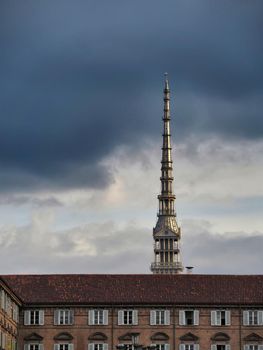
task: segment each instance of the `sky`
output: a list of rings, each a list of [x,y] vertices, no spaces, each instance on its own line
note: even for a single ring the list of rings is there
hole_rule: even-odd
[[[160,169],[164,73],[168,71],[171,91],[172,134],[177,218],[182,230],[182,259],[185,266],[194,266],[194,273],[262,274],[263,223],[262,219],[263,203],[263,42],[262,1],[156,0],[131,1],[123,0],[102,1],[82,0],[46,0],[41,2],[10,0],[0,2],[0,270],[0,274],[13,273],[150,273],[149,267],[153,259],[152,229],[157,219],[157,196],[160,190]]]

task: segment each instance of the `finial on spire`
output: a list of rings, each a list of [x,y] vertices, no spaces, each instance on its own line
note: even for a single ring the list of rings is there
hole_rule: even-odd
[[[165,77],[165,90],[169,90],[168,74],[167,72],[166,72],[164,73]]]

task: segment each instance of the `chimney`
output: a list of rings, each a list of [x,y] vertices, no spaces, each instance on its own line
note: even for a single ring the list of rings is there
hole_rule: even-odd
[[[192,274],[194,267],[190,266],[186,266],[187,273],[186,271],[187,274]]]

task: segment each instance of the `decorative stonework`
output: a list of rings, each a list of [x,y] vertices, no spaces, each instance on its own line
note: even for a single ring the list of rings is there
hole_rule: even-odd
[[[230,340],[230,336],[228,334],[221,332],[216,333],[212,338],[211,336],[211,340],[216,341],[228,341]]]
[[[42,341],[43,339],[43,337],[38,334],[34,332],[35,333],[32,333],[24,337],[24,340],[27,341]]]
[[[153,228],[154,248],[154,261],[151,265],[151,271],[156,274],[176,274],[182,272],[183,268],[180,255],[180,244],[181,232],[176,220],[175,203],[176,197],[173,192],[173,169],[172,152],[170,126],[170,92],[168,80],[166,75],[164,93],[164,104],[163,127],[163,138],[161,168],[161,194],[158,196],[159,204],[158,220],[154,229]]]
[[[66,332],[61,332],[63,333],[60,333],[54,337],[54,340],[58,341],[67,340],[72,340],[74,339],[72,335],[70,333]]]
[[[153,334],[150,339],[153,341],[164,341],[169,340],[169,336],[166,333],[158,332],[154,334]]]
[[[262,337],[259,335],[255,333],[252,333],[250,334],[245,337],[244,336],[244,341],[249,342],[261,342],[263,339],[263,337]]]
[[[179,340],[184,341],[198,341],[199,339],[199,337],[195,335],[190,332],[187,333],[179,338],[181,339]]]
[[[89,340],[98,341],[106,341],[108,338],[104,333],[100,332],[96,332],[92,334],[88,337]]]

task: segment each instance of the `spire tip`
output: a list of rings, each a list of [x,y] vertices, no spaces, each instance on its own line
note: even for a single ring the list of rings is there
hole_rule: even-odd
[[[165,77],[165,90],[169,90],[168,74],[167,72],[166,72],[164,73]]]

